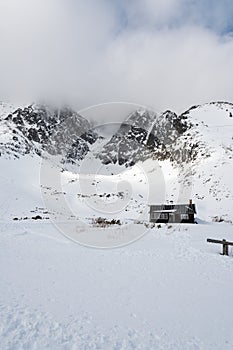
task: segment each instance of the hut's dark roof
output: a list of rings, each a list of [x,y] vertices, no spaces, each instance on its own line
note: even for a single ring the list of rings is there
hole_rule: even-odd
[[[168,204],[163,204],[161,205],[150,205],[150,209],[153,211],[159,211],[163,212],[164,211],[169,212],[174,212],[182,214],[191,214],[196,213],[196,208],[195,204],[172,204],[166,205]]]

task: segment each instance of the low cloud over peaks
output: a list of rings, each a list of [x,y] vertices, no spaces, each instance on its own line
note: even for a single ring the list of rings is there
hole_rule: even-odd
[[[214,100],[233,100],[231,83],[233,71],[233,41],[230,24],[233,12],[233,2],[226,0],[218,1],[165,0],[161,1],[143,0],[109,1],[39,0],[1,0],[0,5],[0,36],[1,44],[0,67],[0,99],[7,101],[21,100],[30,101],[42,98],[57,99],[72,103],[79,109],[95,104],[112,101],[123,101],[141,104],[161,110],[169,108],[179,112],[193,104]]]

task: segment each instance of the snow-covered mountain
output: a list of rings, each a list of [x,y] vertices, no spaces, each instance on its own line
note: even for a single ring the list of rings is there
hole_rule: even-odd
[[[167,111],[161,115],[141,110],[133,113],[114,135],[107,138],[98,137],[98,128],[94,128],[95,142],[91,132],[83,133],[88,122],[78,118],[77,133],[73,130],[63,131],[57,140],[53,138],[55,127],[46,116],[41,127],[40,120],[27,122],[31,112],[24,118],[16,106],[2,105],[0,127],[1,150],[0,163],[0,271],[1,275],[0,322],[1,349],[128,349],[176,349],[181,350],[232,349],[233,337],[231,316],[233,275],[232,262],[233,250],[229,249],[229,257],[220,255],[221,246],[206,243],[207,238],[232,240],[232,225],[225,223],[207,223],[200,220],[198,225],[174,224],[150,226],[147,222],[148,218],[148,202],[159,203],[168,200],[184,202],[192,197],[197,204],[198,218],[211,221],[214,216],[227,220],[232,220],[232,150],[233,105],[226,103],[215,103],[194,107],[179,116]],[[119,249],[105,250],[87,249],[66,239],[60,232],[80,243],[97,247],[113,247],[134,241],[147,232],[143,239]],[[99,216],[117,219],[126,225],[98,228],[94,219]],[[83,140],[88,149],[84,152],[73,142],[78,138]],[[73,164],[69,163],[68,151],[71,147],[73,154]],[[32,106],[25,109],[36,110],[41,107]],[[59,116],[55,123],[59,130]],[[38,216],[45,220],[34,221]]]
[[[233,103],[217,102],[193,107],[183,114],[191,120],[194,126],[189,132],[192,142],[196,144],[198,153],[194,161],[187,166],[183,168],[183,183],[191,183],[193,191],[193,196],[198,204],[200,214],[205,212],[204,218],[212,218],[229,221],[233,221],[233,187],[231,177],[233,166],[232,158],[233,156]],[[180,141],[182,146],[182,140],[185,134]]]
[[[89,145],[96,141],[97,135],[91,131],[91,127],[89,122],[79,114],[68,107],[64,107],[60,109],[43,105],[31,105],[21,108],[16,108],[10,105],[2,104],[0,107],[0,139],[1,153],[7,155],[12,156],[17,158],[20,155],[31,154],[35,153],[42,156],[42,152],[47,152],[52,155],[59,155],[64,163],[69,162],[74,163],[84,158],[89,150]]]
[[[164,160],[168,159],[171,161],[181,162],[185,161],[188,162],[195,158],[197,145],[194,144],[189,136],[188,131],[193,127],[191,120],[190,121],[186,115],[177,116],[174,112],[168,111],[161,114],[146,110],[140,110],[131,114],[121,126],[118,131],[105,146],[99,156],[105,164],[114,163],[124,164],[127,166],[132,165],[138,162],[151,158],[159,160]],[[178,143],[182,135],[186,135],[186,138],[183,138],[182,143],[182,149]]]
[[[140,109],[128,116],[117,131],[108,139],[99,136],[96,128],[92,127],[91,123],[76,112],[67,107],[60,109],[39,105],[32,105],[21,107],[5,104],[0,104],[0,149],[2,209],[0,218],[30,217],[30,213],[39,212],[48,217],[52,214],[43,203],[44,197],[54,198],[54,204],[63,195],[71,204],[73,213],[71,217],[81,217],[86,220],[98,215],[97,206],[100,214],[110,217],[114,211],[109,211],[109,207],[117,207],[117,216],[122,220],[141,218],[148,219],[147,203],[160,203],[164,201],[184,202],[191,198],[195,200],[198,210],[198,217],[205,220],[218,220],[233,221],[233,187],[231,179],[233,143],[233,103],[217,102],[192,107],[180,115],[170,111],[159,114],[149,110]],[[56,168],[61,175],[62,186],[51,178],[46,185],[41,176],[41,165],[46,158],[52,169]],[[90,200],[95,208],[90,209]],[[128,183],[118,190],[122,183]],[[65,216],[66,211],[60,208]]]
[[[233,104],[224,102],[214,102],[192,107],[178,116],[171,111],[167,111],[160,115],[147,111],[138,111],[132,114],[105,146],[99,157],[107,164],[112,162],[131,166],[139,161],[144,161],[148,158],[160,161],[162,168],[165,160],[170,166],[179,173],[170,180],[170,187],[167,183],[166,196],[166,201],[187,201],[187,195],[190,194],[198,205],[200,218],[232,221],[233,217],[232,212],[233,187],[231,182],[233,141]],[[180,187],[178,198],[177,191],[178,183]],[[154,198],[154,202],[159,202]],[[168,173],[163,175],[167,177]]]

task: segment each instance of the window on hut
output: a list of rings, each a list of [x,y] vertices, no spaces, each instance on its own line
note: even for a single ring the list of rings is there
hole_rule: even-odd
[[[187,214],[181,214],[181,219],[184,220],[188,220],[189,219],[189,215]]]
[[[160,219],[166,220],[167,218],[168,220],[168,214],[166,213],[161,213],[160,215]]]

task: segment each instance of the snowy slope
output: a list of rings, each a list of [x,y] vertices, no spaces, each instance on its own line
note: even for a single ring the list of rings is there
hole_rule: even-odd
[[[207,220],[211,220],[215,216],[219,218],[221,217],[227,221],[233,221],[233,186],[231,178],[233,164],[232,160],[233,154],[233,117],[232,119],[233,108],[232,104],[221,102],[223,103],[212,103],[194,108],[185,113],[196,125],[191,134],[193,141],[201,145],[200,147],[201,151],[197,159],[189,166],[187,166],[184,172],[185,180],[192,183],[192,192],[199,209],[199,213],[203,213],[201,217]]]
[[[233,239],[231,226],[224,224],[198,225],[184,225],[176,227],[150,230],[142,239],[121,249],[103,250],[88,249],[64,239],[50,223],[22,223],[0,224],[0,291],[0,336],[2,349],[84,350],[124,350],[220,350],[231,350],[233,345],[232,304],[233,269],[232,258],[219,256],[220,246],[205,243],[207,237]]]

